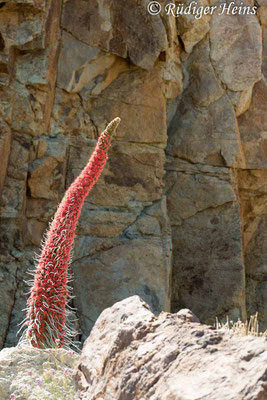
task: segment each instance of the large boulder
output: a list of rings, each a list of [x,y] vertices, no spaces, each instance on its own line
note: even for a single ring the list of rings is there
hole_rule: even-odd
[[[102,312],[84,346],[75,374],[75,379],[79,392],[79,399],[86,400],[100,399],[105,400],[113,399],[128,400],[134,399],[167,400],[227,399],[260,400],[267,399],[267,338],[251,337],[237,337],[225,330],[217,331],[209,326],[201,325],[196,317],[188,310],[181,310],[175,314],[163,313],[157,318],[150,310],[148,305],[137,296],[133,296],[118,303]]]

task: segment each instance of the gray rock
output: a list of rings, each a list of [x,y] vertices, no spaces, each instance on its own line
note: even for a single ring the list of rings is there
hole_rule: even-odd
[[[87,336],[90,331],[99,314],[106,308],[110,306],[115,302],[136,294],[140,295],[151,306],[153,311],[157,313],[163,310],[170,309],[170,285],[169,287],[171,268],[171,242],[169,237],[166,235],[158,238],[152,237],[145,238],[137,237],[130,240],[115,240],[106,247],[102,245],[103,251],[94,251],[92,255],[76,260],[72,263],[72,268],[74,275],[75,306],[80,310],[81,314],[80,322],[82,330]],[[93,247],[96,248],[96,242]]]
[[[191,96],[185,92],[169,128],[169,137],[167,149],[167,154],[195,163],[199,163],[217,166],[235,166],[242,165],[242,156],[239,145],[238,136],[238,128],[236,122],[235,113],[232,105],[227,95],[225,95],[218,100],[205,107],[193,107],[191,100]]]
[[[62,38],[62,43],[60,56],[59,60],[58,69],[57,82],[59,87],[66,90],[68,88],[72,78],[73,73],[81,67],[87,62],[89,62],[96,57],[99,52],[99,50],[88,45],[80,41],[67,32],[63,31]]]
[[[165,28],[159,16],[150,16],[147,10],[148,1],[122,0],[119,2],[112,0],[106,0],[105,2],[98,0],[94,0],[89,3],[78,0],[69,0],[64,3],[62,21],[62,26],[79,40],[93,47],[98,47],[106,52],[112,53],[124,58],[128,55],[133,63],[143,68],[148,69],[152,68],[161,51],[167,50],[167,40]]]
[[[266,375],[267,349],[266,338],[240,337],[234,336],[226,331],[217,332],[212,328],[193,321],[189,310],[185,311],[191,318],[183,320],[179,314],[162,313],[159,317],[155,317],[145,302],[138,297],[134,296],[115,304],[100,315],[89,337],[85,343],[76,369],[75,380],[78,391],[79,398],[84,400],[89,399],[165,400],[169,399],[196,400],[205,397],[211,400],[223,399],[261,400],[267,396]]]
[[[8,163],[8,155],[10,150],[10,146],[11,132],[9,126],[2,120],[0,120],[0,157],[1,161],[0,180],[0,197],[1,195],[2,189],[4,182],[6,174],[6,171]]]
[[[240,116],[239,120],[238,120],[243,147],[246,161],[246,167],[249,169],[266,169],[267,165],[266,163],[267,147],[267,117],[265,111],[265,106],[267,99],[267,84],[264,79],[255,85],[254,89],[253,89],[251,105],[247,112]]]
[[[210,54],[212,63],[220,80],[231,90],[235,91],[239,91],[247,89],[253,84],[261,79],[261,61],[262,53],[261,28],[258,20],[255,15],[242,15],[229,13],[225,12],[221,14],[222,10],[219,5],[222,4],[230,5],[230,0],[224,2],[220,1],[216,2],[218,6],[211,19],[210,32],[211,53]],[[238,6],[244,4],[241,0],[237,0],[234,5]]]

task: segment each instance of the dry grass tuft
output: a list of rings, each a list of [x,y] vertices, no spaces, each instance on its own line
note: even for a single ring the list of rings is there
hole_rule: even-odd
[[[248,321],[243,322],[239,319],[237,322],[229,321],[229,317],[227,315],[226,323],[221,323],[219,322],[217,316],[216,318],[216,322],[215,326],[217,330],[221,329],[225,329],[231,331],[234,335],[241,336],[249,336],[247,335],[256,336],[267,337],[267,330],[264,331],[266,332],[259,332],[258,313],[254,314],[256,315],[252,315]]]

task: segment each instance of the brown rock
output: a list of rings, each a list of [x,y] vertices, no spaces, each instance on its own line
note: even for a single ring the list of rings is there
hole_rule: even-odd
[[[47,140],[47,149],[44,157],[36,160],[31,164],[29,169],[30,175],[28,182],[31,195],[31,197],[58,201],[60,194],[64,187],[64,182],[63,178],[65,169],[66,143],[66,139],[55,139]]]
[[[207,164],[217,166],[237,166],[242,164],[242,156],[240,152],[238,137],[238,128],[233,107],[227,95],[225,95],[218,100],[206,107],[192,107],[190,94],[185,94],[178,107],[175,115],[169,127],[169,137],[167,149],[167,154],[187,160],[191,162]]]
[[[263,80],[256,84],[253,90],[251,105],[248,111],[241,116],[238,121],[242,143],[246,161],[246,167],[252,169],[259,169],[267,167],[266,161],[267,151],[267,119],[265,109],[267,98],[267,83]]]
[[[28,169],[29,152],[31,144],[30,140],[28,138],[21,135],[13,134],[11,147],[10,152],[9,164],[8,169],[8,175],[13,178],[21,180],[26,180]]]
[[[209,14],[203,14],[200,19],[197,14],[194,14],[192,10],[189,14],[184,12],[177,18],[177,29],[178,33],[181,37],[186,52],[189,53],[192,51],[193,47],[205,37],[210,28],[209,26],[210,16]],[[193,6],[200,10],[202,6],[203,7],[207,7],[209,3],[205,0],[198,0],[194,3],[192,3]],[[184,10],[190,6],[191,2],[187,0],[182,3],[184,6]]]
[[[166,101],[163,94],[164,88],[160,67],[149,72],[139,70],[126,72],[122,73],[105,91],[103,95],[98,97],[92,104],[91,117],[101,132],[107,122],[115,115],[120,115],[121,119],[121,124],[115,136],[120,140],[131,142],[151,143],[156,144],[162,143],[165,144],[167,139],[166,126]]]
[[[62,26],[75,37],[87,44],[94,47],[98,47],[106,52],[109,52],[125,58],[128,54],[133,63],[143,68],[148,69],[152,68],[161,51],[166,50],[167,46],[166,32],[163,24],[159,16],[150,16],[147,10],[148,1],[123,0],[119,2],[115,0],[106,0],[103,2],[99,0],[92,0],[89,4],[80,0],[69,0],[65,2],[63,9]]]
[[[234,318],[245,317],[245,293],[244,266],[242,250],[240,215],[240,207],[234,190],[235,182],[228,169],[188,163],[177,159],[168,158],[166,179],[168,211],[172,228],[173,252],[172,297],[172,310],[176,311],[187,306],[206,323],[212,323],[215,315],[222,317],[226,311]],[[205,311],[202,306],[203,297],[205,300]],[[236,279],[229,277],[235,275]]]
[[[239,193],[241,204],[243,224],[243,231],[244,253],[246,269],[246,282],[247,288],[246,292],[248,313],[251,315],[257,312],[261,331],[267,329],[267,322],[266,298],[264,292],[265,285],[264,283],[267,271],[266,264],[267,259],[266,248],[267,244],[266,225],[267,221],[266,217],[267,209],[267,191],[266,186],[267,170],[246,170],[238,172],[239,188]]]
[[[75,135],[76,140],[87,144],[84,140],[84,138],[95,138],[96,129],[91,122],[88,110],[84,108],[80,98],[78,94],[68,94],[63,90],[57,89],[55,93],[55,97],[54,101],[53,112],[51,118],[51,128],[50,132],[51,136],[56,136],[60,134],[66,135],[71,134]],[[71,139],[74,141],[74,138]]]
[[[156,319],[145,302],[136,295],[115,304],[101,314],[84,346],[76,369],[75,378],[79,398],[84,400],[93,398],[138,400],[197,399],[206,397],[212,400],[227,398],[253,400],[260,400],[265,398],[267,394],[266,381],[266,369],[267,355],[265,338],[242,337],[234,336],[226,331],[215,332],[212,328],[195,322],[183,321],[179,315],[163,313]]]
[[[99,206],[95,209],[90,209],[86,205],[83,209],[77,233],[80,235],[88,235],[100,237],[112,237],[117,236],[123,232],[128,226],[130,224],[134,222],[137,216],[136,213],[132,212],[124,211],[119,208],[107,211],[106,208],[101,209]]]
[[[262,38],[263,36],[263,49],[262,66],[262,72],[266,79],[267,75],[267,27],[264,26],[263,29]]]
[[[0,17],[1,33],[5,46],[5,48],[8,52],[12,47],[16,47],[22,51],[27,50],[37,50],[45,48],[45,35],[43,35],[46,13],[44,12],[44,7],[37,7],[37,10],[33,10],[29,5],[36,6],[36,2],[32,1],[17,1],[18,7],[15,6],[16,1],[7,1],[1,9]],[[23,17],[20,12],[19,4],[25,3]]]
[[[117,206],[127,207],[129,204],[134,208],[144,202],[150,202],[160,199],[162,195],[163,177],[163,167],[165,159],[163,150],[155,146],[143,145],[118,142],[111,149],[108,163],[99,181],[90,194],[90,203],[100,206],[112,207]],[[88,159],[92,148],[70,148],[70,162],[68,168],[68,186],[77,175]]]
[[[236,91],[241,91],[247,89],[261,79],[261,56],[262,58],[261,28],[257,17],[253,15],[248,15],[244,16],[239,14],[233,15],[232,13],[228,14],[225,12],[221,15],[222,9],[218,6],[211,19],[210,32],[211,53],[210,54],[212,63],[220,80],[231,90]],[[238,6],[243,2],[239,0],[234,3]],[[230,0],[225,3],[229,5]]]
[[[99,52],[99,50],[88,45],[84,43],[77,39],[67,32],[63,31],[62,38],[62,44],[60,56],[59,60],[57,80],[58,86],[63,89],[67,89],[72,79],[72,75],[79,72],[79,67],[82,67],[85,63],[90,61],[96,57]],[[102,72],[100,71],[98,75]]]
[[[231,100],[234,106],[236,115],[238,117],[249,109],[251,103],[253,87],[252,87],[240,92],[235,92],[228,90],[227,89],[227,93]]]
[[[26,188],[25,181],[7,177],[2,191],[1,206],[2,206],[1,215],[2,218],[12,219],[15,218],[22,218],[25,206],[26,194]]]
[[[25,229],[26,233],[24,240],[25,245],[31,246],[35,246],[40,247],[44,234],[47,228],[47,224],[43,222],[33,219],[28,219],[27,222],[26,231]]]
[[[38,219],[42,221],[50,221],[53,216],[56,210],[56,206],[57,206],[56,202],[50,201],[46,199],[27,198],[26,207],[26,217],[29,218],[33,218]]]
[[[171,269],[171,242],[169,236],[165,235],[161,237],[148,237],[144,240],[139,236],[130,240],[124,239],[119,239],[113,242],[105,251],[97,252],[91,256],[84,257],[79,260],[73,262],[73,270],[75,277],[74,284],[74,288],[76,295],[75,304],[81,311],[82,316],[80,320],[82,331],[88,334],[92,328],[100,312],[114,303],[131,295],[138,294],[144,298],[157,314],[164,309],[169,309],[170,305],[169,300],[169,293],[170,289],[169,284]]]
[[[260,21],[261,24],[263,25],[267,25],[267,4],[264,6],[260,6],[257,12],[257,16],[259,17]]]
[[[194,50],[187,60],[186,64],[187,70],[190,75],[189,85],[185,93],[191,100],[194,106],[205,107],[221,98],[225,92],[220,82],[217,77],[210,60],[210,48],[209,39],[207,36],[205,39],[201,40],[199,44],[195,46]]]
[[[13,89],[14,91],[13,107],[12,122],[12,127],[15,131],[27,133],[31,134],[33,136],[37,136],[42,134],[45,130],[44,123],[44,110],[45,96],[41,95],[44,93],[37,95],[33,90],[33,93],[24,86],[15,82]]]
[[[4,344],[9,325],[10,321],[11,312],[14,304],[16,287],[16,273],[18,266],[16,263],[9,262],[7,267],[6,263],[0,261],[0,347],[2,348]]]
[[[195,171],[185,171],[169,174],[167,179],[170,189],[168,192],[168,210],[171,217],[172,224],[177,225],[181,224],[183,220],[187,219],[206,209],[219,207],[228,202],[237,201],[233,188],[230,182],[223,180],[222,177],[210,176],[207,174]]]
[[[46,50],[37,55],[39,56],[37,58],[35,54],[30,53],[19,57],[16,63],[16,67],[15,74],[18,81],[24,84],[40,85],[44,85],[48,84],[48,74],[49,58],[49,54],[48,50]],[[29,65],[32,67],[29,69]]]
[[[198,314],[201,320],[212,324],[216,315],[221,319],[226,313],[233,319],[246,318],[245,299],[245,283],[241,236],[240,211],[238,202],[230,202],[216,208],[206,209],[183,221],[180,226],[174,226],[172,234],[173,239],[174,257],[172,288],[172,310],[176,311],[180,308],[189,307],[194,313]],[[205,297],[205,308],[201,305]]]
[[[0,158],[1,162],[0,177],[0,198],[1,196],[2,188],[4,183],[8,161],[8,158],[10,147],[11,132],[9,126],[2,120],[0,120]]]

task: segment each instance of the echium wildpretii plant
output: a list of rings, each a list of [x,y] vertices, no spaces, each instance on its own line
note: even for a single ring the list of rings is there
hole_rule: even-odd
[[[120,122],[120,118],[115,118],[106,128],[99,138],[94,151],[88,163],[80,174],[66,192],[55,214],[54,218],[46,235],[36,269],[34,272],[34,279],[31,285],[30,295],[27,304],[27,316],[24,322],[26,329],[21,340],[26,340],[33,346],[38,348],[57,347],[69,346],[73,333],[68,325],[68,316],[70,312],[68,305],[70,291],[68,285],[68,268],[76,227],[84,201],[89,192],[100,176],[107,159],[107,151],[111,144],[111,137]]]

